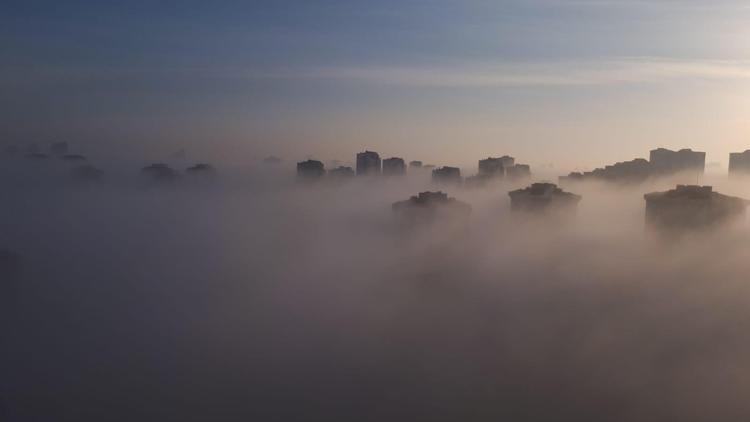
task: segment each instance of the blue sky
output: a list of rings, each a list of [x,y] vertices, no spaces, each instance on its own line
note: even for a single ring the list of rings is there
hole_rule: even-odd
[[[454,1],[440,0],[371,2],[351,1],[151,2],[5,2],[0,13],[0,87],[5,93],[0,101],[0,135],[9,142],[40,142],[63,138],[91,152],[156,158],[180,147],[206,158],[250,160],[272,153],[293,160],[308,157],[346,160],[362,148],[444,164],[467,165],[482,156],[508,152],[535,164],[555,163],[564,168],[580,168],[644,155],[651,146],[691,146],[709,151],[711,161],[724,161],[729,150],[750,148],[748,109],[750,103],[750,7],[738,1],[568,1],[562,0]]]

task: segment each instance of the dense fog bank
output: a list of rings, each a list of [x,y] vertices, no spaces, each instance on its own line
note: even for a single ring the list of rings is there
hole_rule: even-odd
[[[183,179],[169,186],[145,183],[123,169],[96,183],[71,183],[54,171],[4,167],[0,216],[0,319],[2,326],[0,413],[8,421],[62,420],[276,420],[283,421],[362,420],[380,421],[531,420],[699,421],[736,420],[750,414],[746,398],[750,376],[749,230],[746,224],[671,242],[657,242],[644,232],[644,193],[669,187],[669,182],[628,186],[584,185],[565,187],[583,196],[576,220],[558,224],[510,215],[507,183],[479,189],[445,188],[449,194],[473,206],[469,223],[408,230],[395,224],[390,205],[430,187],[426,177],[355,181],[338,185],[301,186],[284,170],[221,170],[209,184]],[[706,181],[723,192],[750,198],[750,185],[717,177]]]

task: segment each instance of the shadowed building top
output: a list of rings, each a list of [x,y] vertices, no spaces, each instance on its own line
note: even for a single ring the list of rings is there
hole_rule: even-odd
[[[471,206],[454,198],[449,198],[447,194],[440,191],[434,192],[420,192],[417,196],[413,196],[408,200],[396,202],[392,206],[393,211],[400,217],[408,221],[423,220],[430,220],[440,216],[449,217],[458,217],[465,218],[469,216],[471,212]]]
[[[694,151],[690,149],[682,149],[678,151],[673,151],[663,148],[659,148],[654,150],[650,151],[650,161],[654,172],[664,174],[673,174],[683,172],[695,172],[701,174],[705,171],[705,161],[706,153],[702,152]]]
[[[382,161],[382,169],[383,175],[397,176],[406,175],[406,166],[404,161],[402,158],[394,157],[393,158],[389,158]]]
[[[309,181],[316,180],[322,178],[325,174],[325,170],[324,165],[322,162],[315,160],[308,160],[301,162],[297,163],[297,176],[299,180],[305,180]]]
[[[356,154],[356,172],[357,176],[376,175],[381,174],[381,160],[378,153],[370,151],[367,151]]]
[[[728,222],[744,216],[748,201],[744,199],[725,195],[715,192],[711,186],[679,185],[674,189],[663,192],[655,192],[644,195],[646,202],[646,222],[648,226],[658,229],[676,230],[680,231],[706,228]]]
[[[432,170],[432,178],[433,182],[443,184],[460,184],[462,181],[460,169],[455,167],[450,167],[446,166]]]
[[[750,175],[750,149],[740,153],[730,153],[729,164],[729,168],[728,170],[730,175]]]
[[[582,198],[578,195],[563,191],[557,185],[550,183],[535,183],[526,188],[512,191],[508,193],[511,199],[511,209],[514,211],[519,211],[538,212],[550,210],[559,210],[574,211]]]

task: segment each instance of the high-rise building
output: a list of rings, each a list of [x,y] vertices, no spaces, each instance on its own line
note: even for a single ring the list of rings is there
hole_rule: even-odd
[[[684,172],[690,172],[698,174],[703,174],[705,170],[705,162],[706,152],[693,151],[690,149],[682,149],[678,151],[673,151],[663,148],[659,148],[654,150],[650,151],[650,161],[653,171],[657,174],[674,174]]]
[[[495,177],[502,178],[505,174],[505,165],[502,158],[494,158],[490,157],[486,159],[479,160],[478,165],[478,176],[481,178],[490,178]]]
[[[554,184],[550,183],[535,183],[526,188],[512,191],[508,193],[511,199],[511,211],[535,212],[558,211],[574,213],[581,198],[580,196],[564,191]]]
[[[460,184],[462,181],[460,170],[459,168],[446,166],[432,170],[432,178],[433,182],[444,184]]]
[[[400,158],[394,157],[393,158],[389,158],[382,161],[382,171],[384,175],[393,176],[400,176],[406,174],[406,166],[404,160]]]
[[[516,164],[506,168],[506,175],[508,179],[515,180],[520,180],[527,179],[531,178],[531,170],[529,165],[523,164]]]
[[[729,175],[750,175],[750,150],[747,150],[741,153],[730,153],[729,166]]]
[[[664,192],[657,192],[644,195],[646,202],[646,225],[660,231],[679,232],[713,227],[723,223],[727,223],[744,216],[748,201],[744,199],[729,196],[714,192],[712,186],[678,185],[675,189]]]
[[[357,176],[377,175],[381,175],[381,160],[378,153],[370,151],[367,151],[356,154],[356,172]]]
[[[409,168],[412,169],[421,169],[423,165],[422,161],[411,161],[409,164]]]
[[[325,174],[325,170],[324,165],[322,162],[315,160],[308,160],[301,162],[297,163],[297,176],[299,180],[310,181],[321,179]]]

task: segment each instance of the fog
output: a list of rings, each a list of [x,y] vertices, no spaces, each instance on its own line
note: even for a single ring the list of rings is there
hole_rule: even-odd
[[[479,421],[518,420],[696,421],[741,420],[750,413],[750,298],[747,224],[664,243],[644,232],[644,193],[675,186],[667,181],[628,186],[576,185],[564,188],[583,196],[575,219],[561,224],[511,215],[507,192],[518,185],[506,184],[479,189],[443,188],[452,196],[473,206],[469,223],[458,227],[448,222],[409,230],[395,224],[390,204],[425,190],[435,190],[425,175],[411,175],[406,179],[358,180],[336,185],[295,183],[291,169],[255,165],[238,168],[219,168],[214,180],[196,180],[184,175],[172,184],[149,184],[137,172],[145,163],[122,163],[105,168],[105,178],[96,184],[67,181],[65,165],[51,161],[6,161],[0,162],[0,319],[2,326],[0,373],[0,421],[154,420],[172,421]],[[703,182],[724,193],[750,198],[750,184],[709,175]]]

